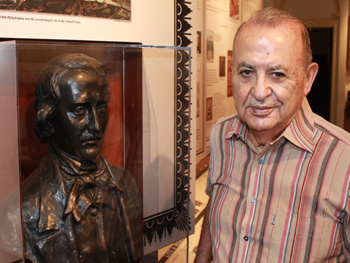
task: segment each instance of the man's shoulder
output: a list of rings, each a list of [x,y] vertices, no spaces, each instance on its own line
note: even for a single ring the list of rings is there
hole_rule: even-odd
[[[337,139],[349,147],[350,147],[350,133],[339,127],[333,124],[321,117],[315,114],[314,121],[315,128],[323,132],[329,136],[333,137]]]

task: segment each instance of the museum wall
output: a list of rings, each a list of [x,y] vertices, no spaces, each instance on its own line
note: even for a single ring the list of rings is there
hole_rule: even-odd
[[[216,0],[197,0],[196,13],[197,18],[196,22],[197,30],[197,49],[195,62],[197,62],[196,68],[197,82],[193,82],[193,87],[195,87],[197,99],[196,104],[197,109],[196,122],[196,131],[197,173],[200,173],[208,164],[208,156],[210,152],[209,145],[209,139],[211,127],[222,117],[236,112],[232,95],[231,76],[231,51],[234,34],[241,23],[249,18],[254,11],[261,9],[262,5],[262,0],[232,0],[228,1]],[[204,160],[203,164],[200,163]]]

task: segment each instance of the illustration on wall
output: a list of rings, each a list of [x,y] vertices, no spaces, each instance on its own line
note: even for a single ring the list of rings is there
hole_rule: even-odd
[[[214,58],[214,32],[212,31],[207,31],[207,61],[209,62],[213,62]]]
[[[210,97],[206,99],[206,120],[209,121],[213,119],[213,99],[214,98]]]
[[[220,77],[224,77],[225,75],[226,64],[226,60],[225,56],[219,56],[219,75]]]
[[[237,19],[238,21],[239,17],[239,0],[230,0],[230,5],[229,10],[230,10],[229,14],[230,18]]]
[[[201,42],[201,31],[197,31],[197,54],[201,54],[202,53],[201,49],[202,51]]]
[[[200,116],[200,100],[201,94],[200,87],[200,83],[198,80],[197,84],[196,105],[196,118],[199,118]]]
[[[122,20],[131,20],[131,0],[97,0],[93,1],[85,0],[75,0],[71,1],[61,0],[49,0],[45,1],[29,0],[18,1],[14,0],[4,0],[0,2],[0,10],[23,11],[30,12],[47,13],[65,15],[96,17],[113,19]]]
[[[232,60],[232,50],[228,50],[227,55],[227,87],[227,97],[231,97],[233,96],[232,85],[232,65],[231,67]]]

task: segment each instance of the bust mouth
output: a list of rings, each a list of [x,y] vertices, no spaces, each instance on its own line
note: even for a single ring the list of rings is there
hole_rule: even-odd
[[[93,145],[97,144],[102,140],[102,136],[93,135],[91,134],[86,134],[88,135],[84,135],[81,140],[82,144],[87,145]]]
[[[98,144],[101,140],[102,139],[92,139],[88,140],[84,140],[81,142],[85,145],[94,145]]]

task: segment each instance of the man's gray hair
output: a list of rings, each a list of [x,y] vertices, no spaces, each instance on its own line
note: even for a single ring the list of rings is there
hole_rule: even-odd
[[[301,30],[302,37],[304,48],[305,59],[305,63],[306,67],[312,62],[312,53],[310,40],[309,33],[307,28],[298,18],[291,14],[285,11],[270,7],[262,9],[256,12],[245,22],[241,24],[236,33],[234,38],[233,45],[234,45],[237,38],[243,28],[249,25],[257,25],[270,27],[274,28],[283,23],[290,22],[295,23]]]

